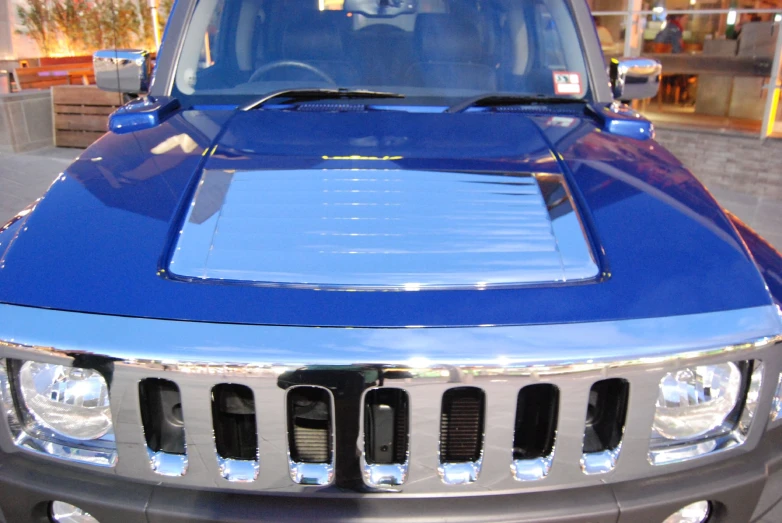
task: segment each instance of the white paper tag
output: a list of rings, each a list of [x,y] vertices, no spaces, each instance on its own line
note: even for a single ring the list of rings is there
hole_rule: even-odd
[[[577,95],[581,94],[581,77],[579,73],[569,72],[560,72],[554,71],[553,75],[555,94],[560,95]]]

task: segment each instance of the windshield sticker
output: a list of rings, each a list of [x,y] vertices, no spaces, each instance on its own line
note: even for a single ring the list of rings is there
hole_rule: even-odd
[[[555,94],[560,95],[576,95],[581,94],[581,77],[579,73],[569,72],[554,72],[553,74]]]

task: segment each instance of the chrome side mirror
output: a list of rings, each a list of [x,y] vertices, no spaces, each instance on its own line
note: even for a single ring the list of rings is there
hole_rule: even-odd
[[[93,56],[93,65],[97,87],[105,91],[135,94],[143,93],[148,90],[151,76],[151,63],[150,52],[143,50],[117,49],[96,51]]]
[[[611,59],[609,73],[613,95],[615,99],[622,100],[645,99],[655,97],[659,88],[662,66],[657,60],[646,58],[629,58],[625,57]]]

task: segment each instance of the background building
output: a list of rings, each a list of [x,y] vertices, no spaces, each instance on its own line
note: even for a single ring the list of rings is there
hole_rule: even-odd
[[[782,0],[588,0],[596,19],[603,49],[607,57],[649,55],[663,62],[663,86],[657,99],[638,107],[654,120],[666,123],[684,123],[760,133],[761,137],[782,135],[782,113],[779,108],[780,67],[782,12]],[[673,17],[680,26],[682,39],[680,53],[670,45],[655,40]]]

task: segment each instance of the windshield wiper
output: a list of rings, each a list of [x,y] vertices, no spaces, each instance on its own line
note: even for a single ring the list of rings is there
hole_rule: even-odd
[[[587,104],[586,100],[574,98],[537,95],[506,93],[489,93],[473,97],[458,103],[448,108],[445,113],[461,113],[472,107],[490,107],[516,105],[547,105],[576,103]]]
[[[326,99],[359,99],[366,98],[370,99],[391,98],[404,98],[405,95],[398,93],[356,89],[306,88],[300,89],[288,89],[271,92],[264,95],[258,99],[251,102],[240,107],[240,111],[249,111],[260,107],[273,99],[282,98],[299,101],[317,100]]]

